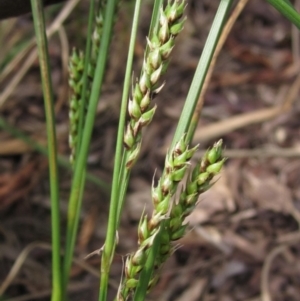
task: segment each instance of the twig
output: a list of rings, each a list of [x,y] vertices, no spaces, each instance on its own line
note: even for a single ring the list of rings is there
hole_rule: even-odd
[[[298,239],[294,239],[286,242],[286,244],[278,246],[269,253],[264,263],[262,270],[261,293],[261,301],[272,301],[271,295],[268,287],[271,265],[276,256],[283,252],[291,245],[298,244],[300,240],[299,236]]]

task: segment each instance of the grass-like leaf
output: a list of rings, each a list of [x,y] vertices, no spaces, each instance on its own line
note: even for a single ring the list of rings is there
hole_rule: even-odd
[[[52,300],[54,301],[61,300],[62,294],[61,269],[60,248],[61,244],[60,237],[60,219],[58,174],[57,153],[57,147],[54,110],[53,92],[49,62],[49,58],[45,22],[42,2],[38,0],[31,0],[34,24],[37,42],[41,73],[46,120],[48,144],[49,160],[50,189],[51,207],[52,258]]]
[[[283,0],[267,0],[267,1],[291,22],[299,29],[300,29],[300,15],[292,5],[289,1]]]

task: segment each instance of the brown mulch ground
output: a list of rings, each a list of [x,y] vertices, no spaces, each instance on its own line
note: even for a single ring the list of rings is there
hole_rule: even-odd
[[[201,201],[189,220],[191,227],[174,254],[165,265],[159,283],[149,296],[149,300],[203,301],[271,301],[300,300],[300,188],[300,163],[299,159],[300,109],[298,87],[299,53],[290,46],[297,43],[299,36],[292,33],[290,24],[263,0],[250,0],[234,26],[220,55],[207,93],[200,123],[195,135],[195,143],[200,143],[201,152],[219,138],[223,138],[228,158],[223,173],[211,190],[201,197]],[[2,129],[0,138],[0,287],[24,248],[32,246],[32,251],[4,292],[5,300],[49,300],[50,278],[50,253],[43,243],[50,243],[50,213],[47,160]],[[120,241],[112,269],[110,298],[116,293],[124,256],[135,249],[137,238],[136,227],[144,207],[150,211],[150,187],[154,172],[160,173],[168,145],[170,141],[203,46],[219,1],[205,1],[190,0],[187,9],[187,22],[175,48],[163,91],[155,100],[158,106],[157,115],[145,133],[140,160],[133,171],[120,232]],[[112,174],[114,146],[125,59],[131,20],[130,4],[123,2],[116,26],[105,85],[99,106],[88,163],[89,171],[109,183]],[[70,296],[72,300],[97,300],[99,257],[95,256],[83,262],[84,256],[101,247],[104,241],[108,206],[107,193],[88,181],[85,195],[76,255],[78,261],[71,270]],[[27,59],[23,59],[0,83],[1,117],[42,144],[45,140],[45,124],[39,75],[38,60],[34,59],[28,72],[2,102],[4,92]],[[66,26],[49,43],[55,90],[59,148],[61,154],[67,155],[68,119],[67,99],[68,89],[64,61],[65,55],[73,46],[83,47],[86,22],[87,1],[81,1],[80,5],[65,22]],[[30,16],[3,22],[3,50],[0,56],[2,73],[6,65],[17,53],[21,43],[33,37],[33,28]],[[136,50],[136,73],[139,73],[148,26],[150,7],[147,3],[143,8],[141,29]],[[60,177],[63,226],[65,224],[70,176],[68,171],[61,168]],[[55,18],[58,9],[47,9],[49,23]],[[293,85],[296,92],[292,94],[290,89]],[[66,44],[65,31],[69,39]],[[87,270],[87,264],[94,269]]]

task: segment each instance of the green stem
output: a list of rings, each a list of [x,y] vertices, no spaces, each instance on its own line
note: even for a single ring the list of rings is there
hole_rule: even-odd
[[[129,153],[126,149],[123,153],[122,161],[118,154],[119,154],[123,145],[123,137],[124,133],[125,119],[127,111],[127,102],[129,90],[129,86],[130,78],[132,70],[132,64],[134,53],[134,49],[135,39],[137,32],[137,22],[138,20],[134,18],[128,56],[125,79],[124,82],[125,82],[123,91],[122,104],[118,134],[118,140],[119,146],[117,143],[116,159],[115,166],[121,166],[118,172],[119,176],[118,177],[119,184],[118,195],[118,207],[117,220],[119,221],[123,206],[124,201],[129,181],[130,176],[130,172],[125,166],[126,163],[129,157]],[[159,10],[162,6],[164,0],[155,0],[154,6],[152,12],[152,17],[149,32],[149,37],[151,37],[153,32],[155,32],[159,22]],[[146,54],[149,46],[147,45]],[[118,227],[119,222],[117,222],[117,229]]]
[[[268,2],[273,6],[283,15],[290,21],[299,29],[300,29],[300,16],[299,14],[291,4],[290,2],[282,0],[267,0],[267,2]]]
[[[91,0],[90,5],[88,23],[87,39],[85,52],[84,57],[84,70],[82,79],[83,83],[81,94],[80,106],[80,110],[78,126],[78,135],[77,150],[80,149],[81,144],[84,125],[86,109],[87,99],[86,99],[88,83],[89,83],[88,76],[88,68],[90,63],[92,39],[92,33],[95,16],[94,12],[95,8],[95,0]],[[76,155],[75,153],[75,157],[76,159]]]
[[[128,183],[128,178],[130,177],[130,173],[125,166],[127,160],[126,159],[128,156],[128,151],[124,150],[123,143],[128,103],[130,85],[132,74],[132,69],[134,54],[135,43],[137,34],[139,16],[140,12],[141,0],[138,0],[135,5],[135,10],[133,20],[132,29],[130,37],[129,49],[128,51],[126,68],[123,89],[122,99],[122,103],[120,113],[118,132],[116,152],[115,161],[114,176],[116,177],[113,182],[119,190],[114,190],[113,188],[113,193],[117,191],[116,198],[117,196],[116,202],[118,206],[117,214],[116,227],[118,227],[121,213],[125,196],[122,191],[126,190]]]
[[[61,275],[60,242],[60,221],[59,198],[57,159],[57,149],[56,134],[54,112],[53,92],[50,72],[48,51],[46,33],[43,10],[43,6],[41,0],[31,0],[33,16],[39,56],[44,99],[48,141],[49,159],[50,190],[51,200],[51,210],[52,244],[52,301],[60,301],[62,296],[61,285]]]
[[[63,294],[65,297],[68,281],[68,277],[69,271],[72,261],[73,250],[75,245],[77,232],[80,216],[80,212],[81,208],[84,189],[86,176],[86,168],[84,168],[81,175],[81,179],[77,184],[77,200],[72,203],[70,199],[68,210],[68,223],[67,229],[66,248],[65,262],[64,263]],[[78,140],[77,145],[75,151],[75,166],[81,163],[77,159],[78,150],[80,149],[81,145],[83,131],[85,118],[86,102],[87,104],[86,94],[88,82],[88,68],[90,61],[91,43],[92,29],[94,21],[95,0],[91,0],[90,3],[88,23],[87,38],[85,54],[84,58],[85,58],[83,75],[82,82],[83,80],[83,85],[81,93],[80,106],[79,118],[78,127]],[[72,220],[69,220],[69,216],[72,216]]]
[[[154,5],[152,12],[151,25],[150,23],[149,35],[150,41],[153,33],[153,32],[157,32],[157,28],[159,24],[159,11],[160,9],[163,5],[163,0],[155,0]],[[147,46],[148,48],[148,45]]]
[[[140,11],[141,0],[136,1],[135,9],[130,42],[129,47],[127,63],[123,91],[121,108],[119,122],[117,141],[113,176],[113,180],[109,214],[108,225],[104,249],[102,255],[99,301],[106,301],[107,297],[107,291],[110,268],[116,243],[116,233],[120,218],[121,210],[124,200],[124,191],[126,191],[128,180],[124,180],[129,178],[129,172],[126,168],[124,169],[125,160],[122,161],[123,140],[126,117],[130,83],[135,43],[137,32],[139,15]]]
[[[206,42],[194,76],[188,93],[184,107],[182,111],[178,125],[173,139],[172,146],[181,138],[183,134],[187,132],[187,136],[186,139],[187,143],[191,143],[197,124],[196,122],[191,125],[192,116],[195,110],[196,105],[205,80],[206,75],[214,53],[220,35],[227,15],[228,11],[232,4],[233,0],[222,0],[220,3],[212,25]]]
[[[69,202],[67,233],[64,267],[63,276],[64,284],[66,285],[68,281],[71,266],[75,243],[77,232],[78,219],[79,215],[75,213],[79,208],[82,186],[83,174],[85,174],[87,157],[93,128],[98,101],[101,90],[108,53],[108,47],[109,47],[112,28],[114,21],[114,16],[117,0],[111,0],[107,2],[104,17],[104,22],[103,33],[95,72],[95,76],[93,81],[86,119],[85,125],[83,131],[81,144],[79,150],[72,183],[72,187]]]

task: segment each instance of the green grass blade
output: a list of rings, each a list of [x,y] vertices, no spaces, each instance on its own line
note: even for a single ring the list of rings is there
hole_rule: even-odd
[[[91,53],[92,37],[92,33],[95,16],[95,0],[91,0],[90,3],[88,22],[87,39],[86,43],[86,47],[84,57],[84,70],[82,80],[83,84],[81,96],[81,102],[79,118],[78,131],[78,139],[77,150],[80,149],[82,138],[86,110],[87,98],[86,100],[88,81],[89,83],[88,76],[88,69],[90,61]]]
[[[79,205],[81,202],[81,196],[80,192],[82,188],[83,174],[85,174],[87,158],[88,154],[92,131],[93,129],[98,101],[103,81],[107,58],[109,53],[108,49],[110,44],[112,29],[114,22],[114,13],[115,15],[117,0],[112,0],[107,2],[104,15],[104,22],[103,33],[96,67],[95,76],[93,81],[86,119],[81,142],[75,167],[69,203],[66,246],[65,255],[63,278],[65,285],[68,281],[77,233],[78,218],[79,214],[76,212],[80,209]]]
[[[210,64],[218,41],[219,36],[223,27],[228,11],[232,4],[233,0],[224,0],[220,2],[218,10],[216,14],[206,42],[200,59],[191,84],[181,116],[176,130],[172,144],[173,146],[180,138],[185,133],[187,133],[186,141],[191,142],[194,134],[195,129],[198,124],[191,124],[192,116],[196,107],[199,96],[205,80],[206,74],[208,70]]]
[[[123,91],[118,131],[117,142],[114,166],[112,190],[111,197],[109,214],[108,225],[104,249],[102,255],[99,301],[106,301],[107,297],[107,290],[109,277],[110,267],[113,256],[116,243],[116,233],[120,218],[121,210],[123,206],[124,198],[124,193],[121,193],[127,188],[129,175],[128,174],[128,170],[124,167],[126,161],[122,159],[122,154],[124,149],[123,145],[123,141],[129,93],[135,44],[138,26],[138,22],[140,13],[141,0],[137,0],[135,6],[134,15],[128,54],[127,59],[127,63]]]
[[[285,0],[267,0],[267,1],[291,22],[299,29],[300,29],[300,15],[296,10],[291,4],[291,3]]]
[[[111,199],[111,205],[112,207],[115,201],[117,205],[117,210],[113,216],[117,216],[116,221],[116,228],[118,227],[119,223],[120,216],[123,205],[124,200],[124,196],[122,192],[127,185],[128,184],[126,172],[128,171],[125,167],[125,161],[123,156],[123,152],[124,148],[123,143],[128,103],[129,95],[129,91],[131,87],[132,72],[132,68],[134,55],[134,51],[138,27],[138,23],[139,19],[141,2],[142,1],[138,0],[135,5],[132,28],[130,37],[129,48],[127,58],[126,68],[123,89],[121,107],[119,119],[119,123],[117,141],[115,160],[114,167],[114,173],[112,194]]]
[[[61,283],[61,270],[60,247],[61,243],[60,238],[60,221],[58,176],[56,132],[55,125],[54,110],[53,93],[50,70],[49,63],[49,59],[43,8],[42,2],[39,0],[31,0],[34,24],[37,41],[38,50],[41,72],[44,100],[48,140],[49,162],[51,208],[52,254],[52,301],[60,301],[62,296]]]
[[[159,22],[159,10],[162,6],[163,4],[163,0],[155,0],[154,5],[152,12],[151,22],[150,25],[149,34],[149,38],[150,38],[152,34],[158,26]]]
[[[68,219],[66,247],[66,251],[64,260],[63,289],[63,295],[66,296],[66,291],[68,279],[68,275],[72,260],[73,252],[75,244],[80,216],[80,210],[81,210],[83,194],[85,185],[86,175],[86,167],[82,171],[80,181],[78,178],[77,187],[77,200],[73,202],[70,200],[68,208]],[[77,145],[75,151],[75,166],[81,163],[76,159],[78,158],[77,153],[81,146],[83,132],[85,119],[87,98],[86,100],[88,81],[88,67],[90,62],[91,46],[91,40],[95,14],[95,0],[91,0],[90,2],[88,22],[87,37],[85,53],[84,58],[84,68],[83,75],[82,79],[83,83],[81,94],[80,107],[78,127]],[[69,217],[72,216],[72,220],[70,222]],[[74,186],[71,187],[74,189]]]

